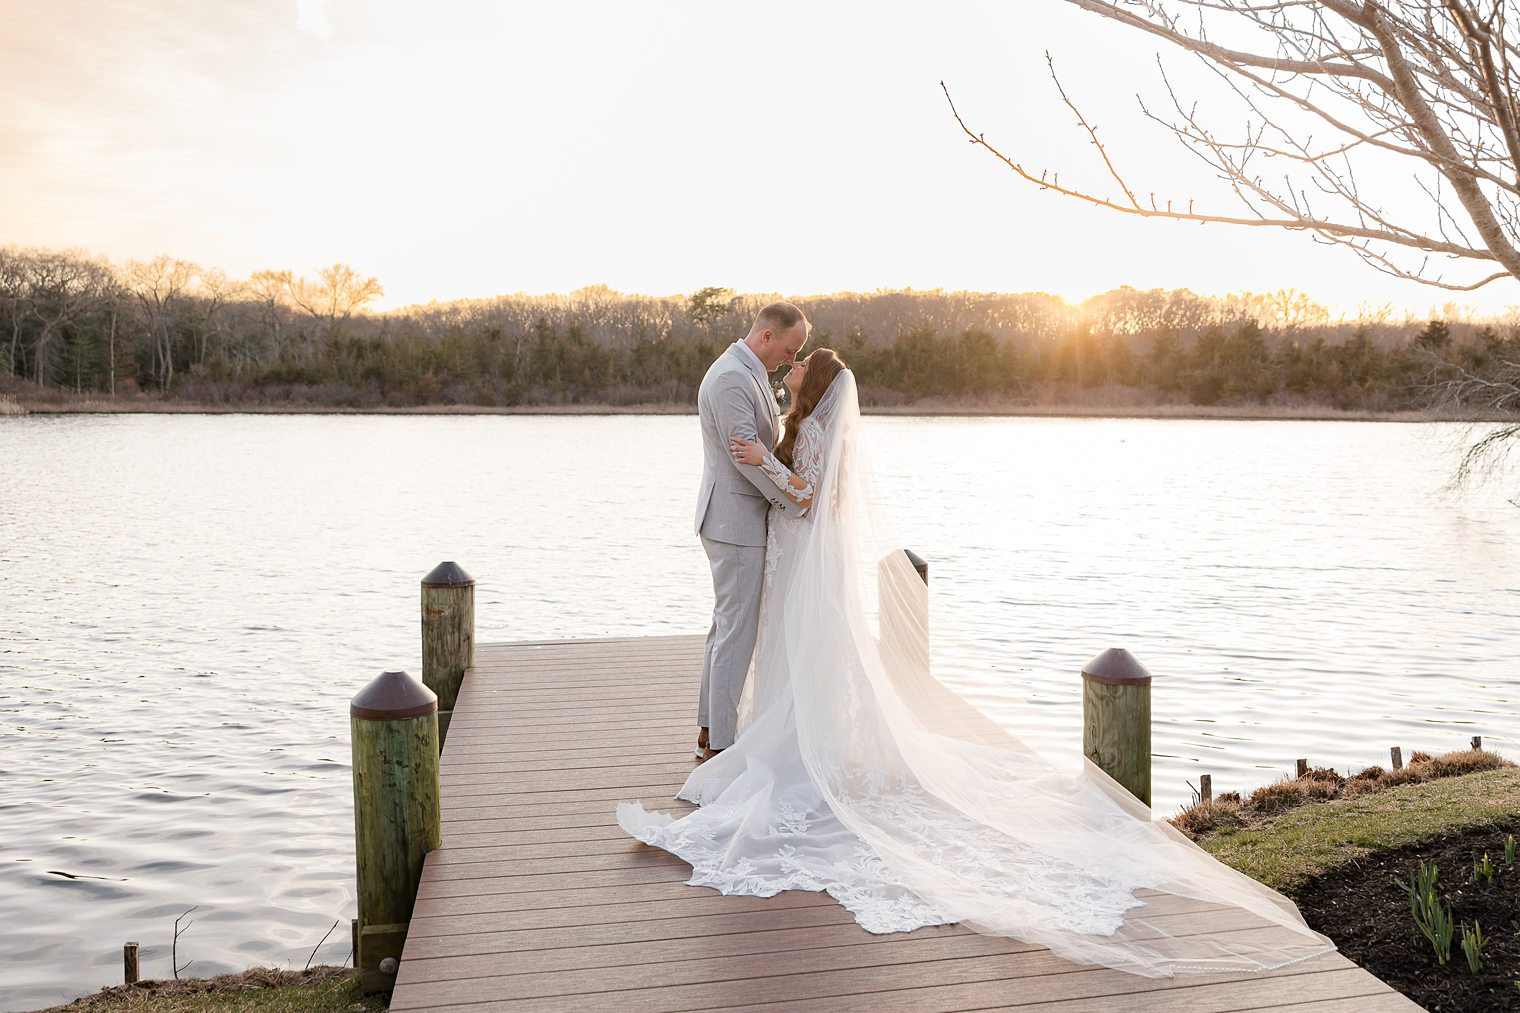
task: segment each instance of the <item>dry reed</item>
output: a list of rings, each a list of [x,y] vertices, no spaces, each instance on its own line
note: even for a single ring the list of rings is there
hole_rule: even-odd
[[[1435,756],[1422,752],[1414,752],[1405,766],[1398,770],[1387,770],[1375,764],[1347,777],[1331,768],[1317,767],[1309,770],[1301,777],[1292,777],[1258,787],[1244,798],[1237,792],[1222,793],[1211,802],[1199,802],[1181,809],[1169,822],[1195,839],[1221,829],[1248,827],[1279,814],[1301,806],[1374,793],[1398,786],[1516,765],[1491,751],[1467,749]]]

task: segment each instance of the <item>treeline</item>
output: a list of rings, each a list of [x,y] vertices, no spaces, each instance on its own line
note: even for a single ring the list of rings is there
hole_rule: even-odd
[[[353,406],[693,403],[702,374],[721,348],[744,333],[759,306],[775,297],[708,288],[688,296],[638,297],[597,286],[561,296],[506,296],[373,313],[368,309],[383,292],[379,282],[338,263],[307,279],[286,271],[261,271],[242,281],[166,256],[118,267],[81,253],[8,248],[0,253],[0,385],[36,397],[52,392],[237,404],[291,403]],[[829,295],[799,299],[815,325],[813,344],[837,347],[858,373],[864,399],[879,404],[962,399],[1032,404],[1067,403],[1313,404],[1374,411],[1420,407],[1455,377],[1480,376],[1493,364],[1520,358],[1520,332],[1511,324],[1392,320],[1386,313],[1332,321],[1325,309],[1295,291],[1210,298],[1187,292],[1123,288],[1074,306],[1047,294],[904,292]]]

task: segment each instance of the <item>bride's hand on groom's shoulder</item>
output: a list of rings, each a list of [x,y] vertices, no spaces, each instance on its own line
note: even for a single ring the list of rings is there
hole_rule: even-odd
[[[736,437],[731,439],[730,451],[736,463],[758,466],[763,463],[766,451],[764,446],[758,442]]]

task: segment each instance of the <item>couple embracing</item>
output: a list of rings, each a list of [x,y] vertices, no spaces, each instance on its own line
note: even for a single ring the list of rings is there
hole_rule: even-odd
[[[782,301],[762,308],[747,336],[727,349],[710,368],[698,393],[705,462],[696,525],[712,569],[716,609],[706,645],[699,702],[698,764],[677,795],[699,807],[678,818],[622,803],[616,817],[629,835],[691,863],[690,885],[765,897],[787,890],[827,891],[870,932],[886,933],[950,923],[1037,943],[1068,959],[1156,977],[1185,972],[1264,971],[1332,951],[1335,944],[1307,926],[1289,900],[1213,859],[1087,760],[1079,774],[1067,774],[941,683],[930,668],[922,580],[905,554],[886,542],[868,483],[855,377],[835,352],[820,347],[799,360],[811,326],[797,306]],[[1247,933],[1199,934],[1165,914],[1168,895],[1250,911],[1260,926]],[[790,408],[782,421],[767,376],[785,363]]]

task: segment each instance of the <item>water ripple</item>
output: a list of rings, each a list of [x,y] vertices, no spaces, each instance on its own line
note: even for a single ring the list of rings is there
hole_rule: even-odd
[[[167,977],[174,918],[198,904],[179,946],[198,974],[268,963],[300,966],[329,926],[354,914],[347,699],[378,671],[418,667],[417,581],[441,559],[457,559],[476,576],[480,640],[700,632],[707,626],[711,582],[689,518],[700,466],[693,418],[293,416],[0,418],[0,856],[12,873],[0,887],[0,1009],[31,1008],[118,981],[122,941],[140,940],[144,974]],[[1520,513],[1493,490],[1445,498],[1457,430],[1444,426],[1029,419],[869,419],[900,536],[930,561],[936,628],[957,627],[960,640],[942,640],[948,677],[1025,738],[1074,760],[1080,747],[1080,667],[1108,645],[1128,646],[1154,674],[1156,808],[1170,812],[1207,771],[1218,789],[1254,786],[1289,771],[1296,756],[1343,769],[1386,760],[1388,748],[1456,749],[1474,734],[1513,757],[1520,753],[1514,672],[1520,657]],[[340,929],[315,959],[342,963],[350,944]],[[629,449],[609,459],[584,448],[610,444]]]

